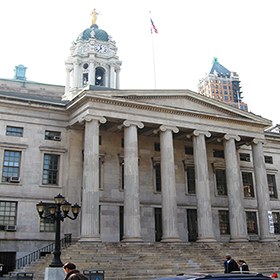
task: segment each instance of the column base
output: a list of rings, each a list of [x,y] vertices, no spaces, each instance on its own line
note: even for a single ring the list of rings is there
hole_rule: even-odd
[[[82,237],[77,241],[80,242],[102,242],[100,238],[101,237]]]
[[[202,243],[204,242],[205,243],[212,243],[217,242],[215,238],[210,236],[208,237],[198,237],[197,241],[195,242]]]
[[[178,237],[164,237],[163,235],[161,242],[162,243],[180,243],[182,242],[180,238]]]
[[[62,280],[64,279],[66,275],[62,267],[57,268],[51,267],[47,267],[45,270],[45,275],[44,280],[51,280],[55,279],[58,280]]]
[[[124,236],[121,242],[124,243],[142,243],[143,241],[142,237],[134,237]]]
[[[228,241],[231,243],[247,242],[249,242],[248,238],[246,237],[234,237],[236,238],[232,238]]]

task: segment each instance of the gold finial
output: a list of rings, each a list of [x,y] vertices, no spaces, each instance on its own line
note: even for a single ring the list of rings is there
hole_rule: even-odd
[[[97,16],[98,15],[99,15],[96,11],[95,7],[91,13],[92,17],[92,24],[96,24]]]

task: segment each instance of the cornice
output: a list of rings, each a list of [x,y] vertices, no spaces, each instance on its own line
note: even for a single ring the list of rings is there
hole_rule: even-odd
[[[240,112],[240,115],[229,110],[224,109],[202,100],[189,96],[180,95],[172,96],[150,96],[152,98],[185,98],[191,100],[195,102],[224,113],[230,116],[217,115],[217,116],[211,114],[193,110],[193,111],[181,108],[171,107],[162,107],[162,105],[146,103],[136,102],[132,99],[137,99],[135,95],[135,98],[131,98],[131,96],[126,96],[114,95],[117,93],[111,90],[110,95],[104,95],[104,92],[96,92],[94,97],[85,91],[83,91],[73,100],[66,106],[68,110],[74,111],[79,107],[89,102],[100,103],[117,106],[133,108],[137,109],[176,115],[183,116],[188,116],[202,119],[220,121],[226,121],[227,123],[242,124],[247,123],[251,126],[264,128],[266,126],[272,125],[268,120],[261,118],[261,120],[255,120],[251,119],[247,112]],[[238,120],[230,117],[239,117],[243,115],[244,119],[240,119]],[[140,99],[144,99],[150,97],[148,96],[140,96]],[[264,119],[267,123],[262,122]],[[251,116],[252,118],[255,116]],[[123,100],[119,99],[122,98]]]

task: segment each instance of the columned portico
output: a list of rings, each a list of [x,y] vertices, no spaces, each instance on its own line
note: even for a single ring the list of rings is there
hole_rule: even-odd
[[[195,184],[196,188],[197,210],[198,234],[198,238],[197,242],[216,242],[213,231],[213,227],[212,214],[210,194],[208,174],[208,167],[207,160],[206,147],[205,136],[210,138],[211,134],[207,131],[203,131],[195,130],[193,133],[194,164],[195,166]]]
[[[83,185],[82,202],[82,219],[81,236],[80,241],[91,241],[100,242],[99,229],[99,123],[105,123],[106,119],[103,117],[87,116],[80,121],[85,121],[84,157]]]
[[[276,241],[274,233],[270,233],[269,227],[270,229],[269,223],[268,212],[271,211],[270,197],[269,194],[267,178],[266,169],[264,159],[263,146],[264,140],[255,138],[252,143],[253,163],[254,167],[255,181],[256,186],[257,202],[259,219],[260,241],[267,242]]]
[[[238,163],[237,156],[235,141],[239,141],[242,139],[237,135],[232,135],[226,134],[223,139],[226,171],[226,176],[228,196],[229,210],[230,234],[231,232],[230,242],[244,242],[248,241],[246,229],[246,222],[244,209],[242,201],[243,201],[243,197],[242,188],[240,182],[240,172]]]
[[[123,122],[124,128],[124,233],[123,242],[142,242],[140,220],[140,212],[139,189],[138,149],[138,139],[137,128],[144,128],[144,123],[127,120]]]
[[[177,204],[177,199],[175,177],[174,155],[173,138],[172,132],[176,133],[180,130],[176,127],[165,126],[163,125],[159,127],[160,133],[161,167],[162,202],[162,221],[163,231],[162,242],[181,242],[178,231]]]

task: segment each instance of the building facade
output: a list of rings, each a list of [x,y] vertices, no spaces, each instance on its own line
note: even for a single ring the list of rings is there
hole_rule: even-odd
[[[201,94],[212,98],[232,105],[233,106],[243,110],[247,110],[247,105],[242,102],[242,94],[240,85],[239,76],[236,72],[232,72],[227,69],[219,63],[217,58],[214,58],[212,64],[210,71],[205,76],[205,77],[200,80],[198,86],[198,92]]]
[[[54,225],[39,218],[35,206],[41,200],[50,205],[57,194],[63,194],[71,204],[76,202],[82,206],[81,213],[76,221],[66,220],[62,226],[62,234],[71,233],[73,238],[82,241],[107,242],[241,242],[255,241],[266,242],[279,240],[279,220],[280,206],[278,197],[280,181],[280,136],[278,132],[264,132],[272,123],[268,120],[215,99],[187,90],[122,90],[118,88],[120,64],[115,52],[110,52],[113,43],[95,35],[107,33],[93,26],[87,38],[79,37],[73,48],[77,48],[66,62],[67,76],[66,87],[29,82],[24,79],[0,79],[0,161],[1,165],[0,202],[0,255],[2,259],[18,258],[54,241]]]

